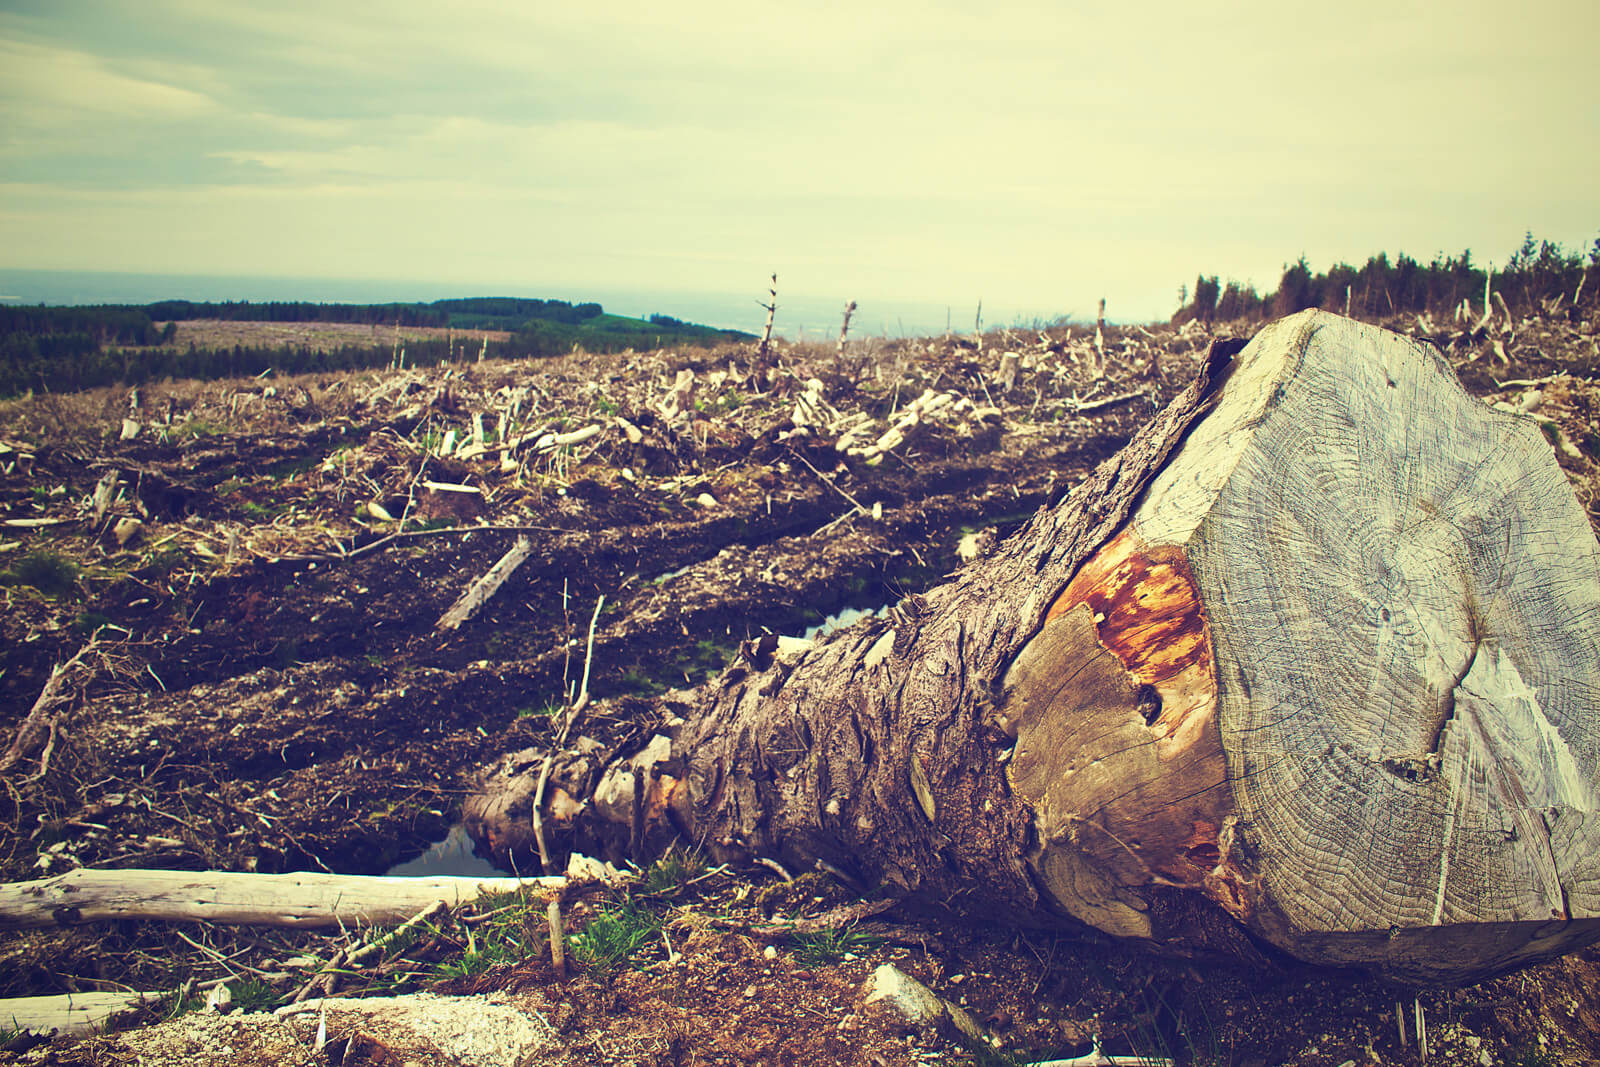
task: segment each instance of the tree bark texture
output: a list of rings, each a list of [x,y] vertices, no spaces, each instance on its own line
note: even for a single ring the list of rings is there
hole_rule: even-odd
[[[1248,346],[1215,345],[1192,386],[1092,477],[948,583],[809,648],[763,639],[711,684],[669,702],[661,735],[622,759],[594,749],[564,754],[545,794],[544,824],[636,855],[674,834],[702,843],[720,859],[772,857],[794,871],[821,861],[896,894],[1016,924],[1083,924],[1169,947],[1250,950],[1251,936],[1311,963],[1361,966],[1403,983],[1465,982],[1556,955],[1600,938],[1600,830],[1594,777],[1600,752],[1600,546],[1535,423],[1474,402],[1433,348],[1327,313],[1311,310],[1267,326]],[[479,835],[515,847],[531,795],[526,775],[505,777],[474,807]]]

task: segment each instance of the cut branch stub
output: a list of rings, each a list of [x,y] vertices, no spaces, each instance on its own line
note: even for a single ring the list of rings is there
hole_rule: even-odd
[[[1323,312],[1306,312],[1266,327],[1239,356],[1217,404],[1152,483],[1127,527],[1082,567],[1008,671],[999,720],[1018,740],[1009,780],[1034,807],[1041,844],[1029,861],[1052,895],[1077,917],[1116,934],[1148,935],[1150,906],[1160,888],[1196,888],[1268,940],[1309,961],[1366,965],[1400,980],[1465,980],[1543,958],[1600,938],[1600,819],[1595,785],[1600,713],[1600,546],[1535,423],[1474,402],[1432,348]]]

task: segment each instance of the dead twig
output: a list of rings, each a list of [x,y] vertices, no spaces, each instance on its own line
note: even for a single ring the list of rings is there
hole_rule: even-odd
[[[791,455],[815,474],[822,481],[861,512],[871,515],[871,510],[850,494],[837,485],[830,477],[822,472],[798,452],[791,450]]]
[[[554,750],[546,754],[534,797],[532,809],[532,821],[542,872],[546,874],[550,874],[550,860],[544,835],[542,816],[542,801],[553,764]]]
[[[594,644],[597,621],[604,604],[605,598],[602,594],[598,600],[590,624],[585,665],[578,696],[558,738],[558,742],[564,742],[568,730],[579,712],[587,705],[589,698],[588,690],[593,658]]]

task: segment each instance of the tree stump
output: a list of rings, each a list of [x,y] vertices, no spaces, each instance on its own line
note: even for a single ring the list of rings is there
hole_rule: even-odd
[[[1600,940],[1600,819],[1594,815],[1600,739],[1600,545],[1535,423],[1473,401],[1432,347],[1331,314],[1311,310],[1267,326],[1247,346],[1216,344],[1188,390],[1070,496],[943,585],[809,648],[754,641],[719,679],[664,705],[659,735],[644,748],[604,754],[591,740],[556,760],[542,817],[546,834],[594,849],[639,853],[680,835],[727,859],[775,857],[792,870],[820,861],[911,899],[1014,924],[1088,926],[1173,949],[1249,951],[1263,941],[1309,963],[1359,966],[1404,983],[1465,983]],[[533,792],[506,774],[475,803],[480,835],[507,846],[530,834],[492,815],[519,809],[494,797]]]

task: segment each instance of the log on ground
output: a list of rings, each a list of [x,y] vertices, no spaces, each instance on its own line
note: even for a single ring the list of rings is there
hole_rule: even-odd
[[[554,893],[567,883],[567,878],[376,877],[311,873],[271,874],[145,870],[106,870],[78,869],[49,879],[0,885],[0,925],[23,928],[130,919],[189,921],[305,928],[323,928],[404,921],[437,900],[453,906],[486,893],[505,893],[527,888]]]
[[[1595,783],[1600,747],[1600,545],[1534,421],[1474,402],[1431,346],[1313,310],[1267,326],[1246,347],[1215,345],[1196,382],[1096,475],[951,581],[809,648],[750,642],[741,661],[699,690],[663,702],[659,736],[637,752],[600,753],[592,741],[556,758],[542,814],[546,833],[614,853],[647,851],[676,836],[705,844],[720,860],[774,858],[793,871],[821,862],[910,899],[1017,924],[1087,926],[1176,950],[1248,951],[1260,941],[1314,964],[1361,966],[1398,982],[1466,983],[1600,940],[1600,832]],[[507,824],[533,794],[524,772],[491,779],[468,827],[503,850],[527,846],[527,826]]]

